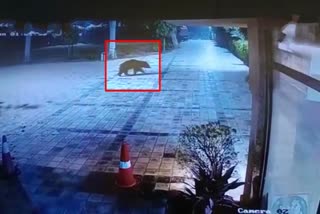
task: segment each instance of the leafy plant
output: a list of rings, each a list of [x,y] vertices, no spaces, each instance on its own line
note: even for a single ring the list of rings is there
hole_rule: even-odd
[[[152,31],[153,35],[153,37],[159,39],[167,37],[175,27],[175,26],[166,22],[161,20],[156,20],[158,21],[153,21],[155,22],[145,24],[145,28],[148,30]]]
[[[53,24],[50,24],[47,26],[47,30],[53,38],[55,38],[62,35],[62,33],[61,26],[59,24],[51,23]]]
[[[209,202],[205,209],[205,214],[212,214],[212,211],[214,207],[214,203],[212,199],[209,199]]]
[[[249,59],[248,52],[249,49],[248,44],[248,40],[247,31],[245,28],[233,27],[226,27],[220,28],[222,27],[213,28],[215,29],[215,38],[217,45],[227,49],[230,51],[239,58],[246,64],[248,64]]]
[[[163,43],[162,46],[164,50],[166,49],[167,45],[166,46],[166,41],[170,34],[176,27],[173,25],[161,20],[157,20],[150,23],[145,23],[144,25],[146,30],[147,30],[151,31],[152,35],[153,38],[157,39],[161,39]]]
[[[233,41],[232,43],[234,50],[240,59],[246,62],[248,61],[248,56],[249,52],[248,47],[248,41],[246,40],[235,40],[237,41]]]
[[[191,188],[186,188],[186,192],[185,197],[194,203],[193,212],[196,213],[212,213],[217,207],[226,206],[232,208],[237,206],[231,197],[224,195],[230,190],[235,189],[244,184],[237,179],[229,183],[229,179],[233,176],[234,171],[237,164],[237,154],[234,148],[234,144],[237,140],[235,136],[236,130],[228,126],[221,124],[219,122],[209,122],[208,124],[196,125],[186,128],[180,136],[179,141],[181,145],[178,154],[178,160],[183,164],[187,164],[188,167],[194,175],[194,186]]]
[[[33,30],[33,27],[31,23],[26,23],[24,26],[24,33],[26,33],[26,34]]]
[[[218,121],[219,122],[209,122],[208,124],[196,125],[186,128],[181,134],[179,140],[180,144],[180,148],[178,154],[178,160],[183,164],[187,163],[193,165],[198,166],[209,171],[216,170],[211,168],[217,163],[222,164],[223,168],[229,167],[237,164],[237,154],[234,148],[234,143],[238,140],[235,136],[236,130],[228,126],[222,124]]]
[[[64,34],[63,32],[65,42],[68,44],[72,45],[77,43],[79,39],[79,33],[80,33],[78,29],[71,24],[68,24],[64,26]]]
[[[247,40],[246,35],[246,34],[241,28],[237,27],[224,27],[224,29],[225,29],[227,33],[229,33],[232,38],[238,40],[238,39],[243,40]]]
[[[185,196],[194,202],[194,211],[203,210],[207,213],[213,213],[217,206],[222,206],[237,207],[238,205],[234,202],[232,198],[225,195],[227,191],[235,189],[244,184],[244,182],[241,182],[237,179],[229,183],[228,180],[231,178],[235,168],[235,166],[233,166],[228,169],[223,173],[223,169],[222,164],[216,164],[211,168],[215,170],[210,172],[198,166],[197,170],[193,170],[195,184],[191,189],[186,187],[186,192]],[[191,190],[194,189],[195,193]]]
[[[78,41],[80,37],[79,34],[80,33],[78,29],[71,24],[68,24],[64,25],[63,33],[63,37],[65,42],[68,46],[68,57],[72,57],[73,55],[73,51],[74,43],[75,45]]]

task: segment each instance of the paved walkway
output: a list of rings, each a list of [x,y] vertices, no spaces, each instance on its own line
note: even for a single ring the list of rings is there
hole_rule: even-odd
[[[141,175],[156,182],[155,189],[167,190],[183,188],[182,182],[186,172],[175,161],[178,134],[186,125],[197,124],[219,119],[237,129],[241,140],[237,145],[239,156],[238,176],[244,180],[251,110],[251,98],[245,78],[248,68],[239,60],[226,50],[217,47],[210,41],[195,40],[183,43],[180,49],[163,55],[163,68],[162,93],[106,93],[104,89],[103,62],[91,62],[40,64],[0,68],[0,108],[1,118],[0,125],[2,134],[7,134],[15,156],[22,169],[21,184],[33,202],[38,205],[45,203],[66,210],[70,208],[62,204],[58,206],[58,197],[62,197],[64,192],[69,192],[68,200],[83,191],[84,197],[71,203],[76,205],[81,200],[81,209],[86,210],[90,197],[97,197],[100,205],[95,204],[94,209],[100,209],[104,196],[92,191],[73,188],[93,174],[114,173],[118,171],[120,142],[124,140],[130,143],[132,164],[136,175]],[[155,84],[155,75],[142,75],[125,78],[116,76],[116,68],[123,60],[110,61],[109,84],[113,87],[130,87],[136,82],[141,82],[141,86]],[[156,55],[140,58],[149,61],[152,67],[157,66]],[[241,187],[230,195],[240,196]],[[54,176],[61,178],[59,186],[54,180]],[[100,188],[114,186],[101,183]],[[45,173],[37,176],[43,169]]]

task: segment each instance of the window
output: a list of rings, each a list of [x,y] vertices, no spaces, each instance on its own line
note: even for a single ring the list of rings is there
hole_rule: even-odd
[[[273,213],[278,213],[277,209],[288,209],[288,213],[311,214],[315,214],[317,209],[320,197],[320,98],[320,93],[312,89],[281,72],[275,71],[273,76],[274,86],[273,93],[272,116],[268,158],[264,189],[264,194],[268,194],[268,208]]]

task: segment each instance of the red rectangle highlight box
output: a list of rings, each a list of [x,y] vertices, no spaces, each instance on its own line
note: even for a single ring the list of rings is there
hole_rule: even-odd
[[[161,92],[162,75],[161,56],[161,40],[105,40],[104,45],[104,59],[105,79],[105,91],[108,92]],[[108,52],[108,43],[111,43],[109,42],[122,43],[156,43],[158,44],[159,62],[158,82],[159,87],[156,89],[108,89],[107,86],[108,77],[107,72]]]

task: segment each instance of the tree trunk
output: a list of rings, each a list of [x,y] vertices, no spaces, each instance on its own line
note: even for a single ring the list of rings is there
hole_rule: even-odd
[[[71,45],[68,45],[68,58],[71,58]]]
[[[162,51],[163,53],[166,49],[166,38],[163,38],[162,41]]]
[[[24,57],[24,61],[25,63],[29,63],[31,60],[31,40],[32,36],[31,35],[27,35],[25,38],[25,46]]]
[[[109,39],[111,40],[115,40],[116,38],[116,31],[117,25],[116,21],[109,21],[109,35],[110,33]],[[109,52],[109,56],[112,60],[113,59],[117,58],[116,51],[116,44],[115,42],[111,42],[110,41],[108,50]]]
[[[173,30],[171,33],[171,37],[173,44],[174,48],[177,48],[179,45],[177,38],[177,35],[176,30]]]
[[[72,44],[71,47],[71,58],[73,58],[74,54],[74,44]]]

